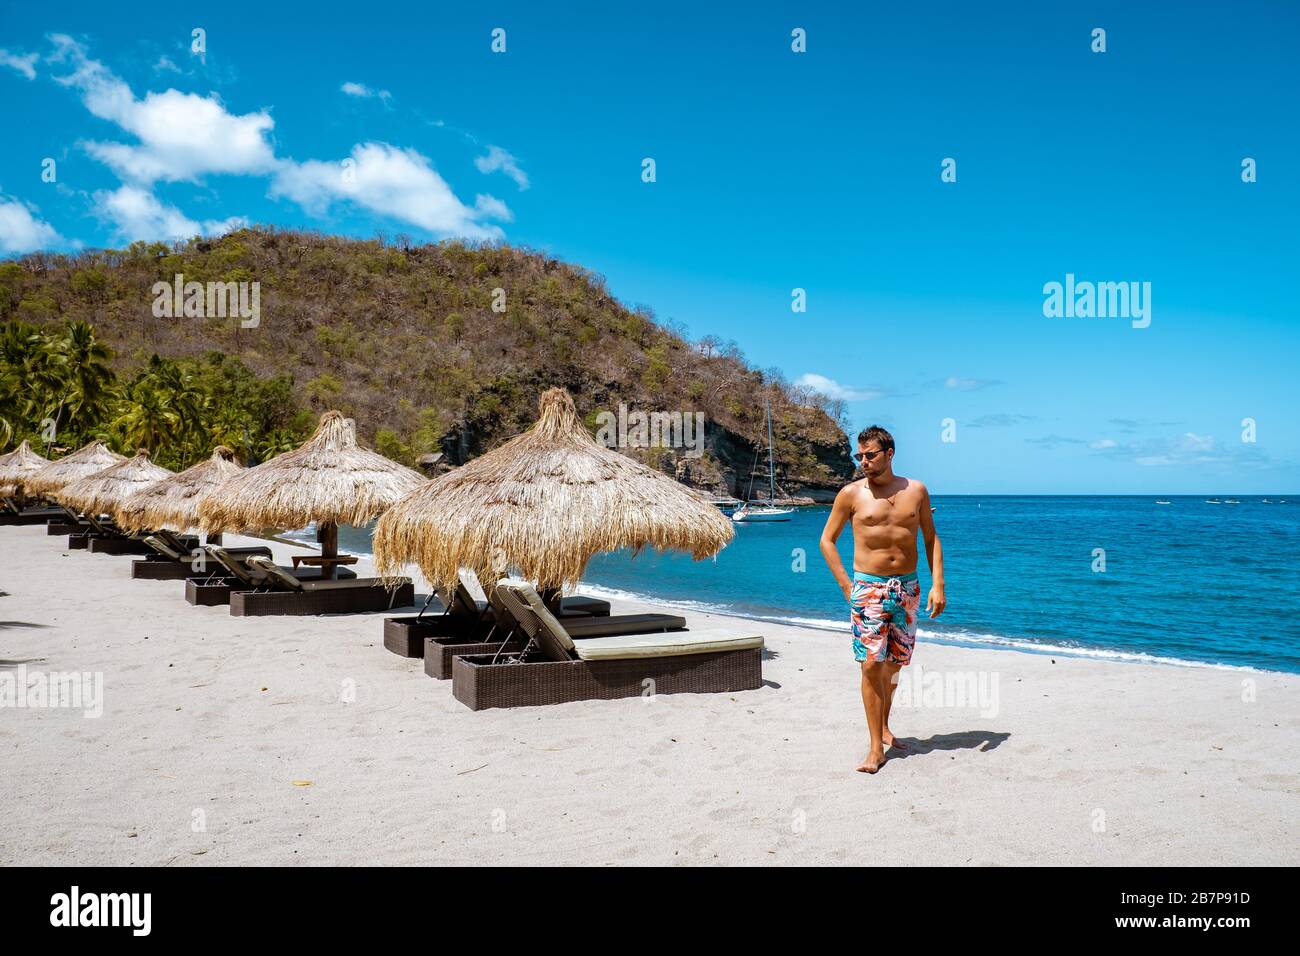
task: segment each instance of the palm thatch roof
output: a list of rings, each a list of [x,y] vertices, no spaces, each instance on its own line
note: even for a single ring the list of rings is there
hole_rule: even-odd
[[[77,451],[53,462],[35,473],[24,482],[25,493],[51,495],[72,483],[127,460],[124,456],[112,451],[101,441],[92,441]]]
[[[65,486],[54,495],[62,504],[86,514],[108,514],[116,518],[117,509],[132,493],[174,475],[172,471],[152,462],[146,449],[141,449],[133,457]]]
[[[0,456],[0,497],[8,497],[25,494],[24,483],[35,473],[51,463],[49,459],[32,450],[28,440],[23,440],[16,450]]]
[[[245,470],[229,447],[218,445],[210,457],[179,473],[136,491],[126,498],[116,512],[117,523],[128,532],[137,533],[145,529],[170,529],[179,533],[199,526],[198,504],[208,494],[222,484]]]
[[[360,525],[368,523],[426,479],[418,473],[357,444],[354,422],[335,410],[324,414],[315,433],[300,447],[238,474],[210,493],[199,504],[200,523],[205,532],[252,531],[264,528],[301,528],[310,523]]]
[[[576,585],[592,555],[622,548],[652,547],[690,552],[696,560],[715,555],[734,537],[733,523],[696,493],[669,477],[595,442],[579,419],[568,392],[554,387],[541,396],[539,420],[528,431],[408,495],[381,518],[373,538],[377,565],[384,576],[397,575],[404,564],[413,561],[433,585],[454,587],[459,568],[471,569],[485,582],[494,581],[511,567],[543,588],[564,588]]]

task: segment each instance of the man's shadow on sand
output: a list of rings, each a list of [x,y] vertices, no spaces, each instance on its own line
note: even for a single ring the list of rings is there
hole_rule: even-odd
[[[891,748],[888,752],[889,761],[904,759],[908,757],[928,754],[937,751],[949,751],[972,749],[988,753],[1010,738],[1010,733],[976,730],[970,731],[935,735],[924,740],[908,737],[897,738],[907,744],[907,749]]]

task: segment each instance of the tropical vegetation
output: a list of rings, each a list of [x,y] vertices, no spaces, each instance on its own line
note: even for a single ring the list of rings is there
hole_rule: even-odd
[[[113,350],[98,339],[94,329],[85,321],[73,321],[62,327],[41,327],[15,318],[0,325],[0,450],[25,440],[50,457],[99,438],[123,454],[147,447],[156,462],[173,469],[184,468],[207,456],[215,445],[224,444],[243,452],[241,457],[258,462],[296,446],[310,433],[313,415],[295,403],[291,376],[258,377],[238,360],[215,350],[199,357],[170,359],[154,354],[139,364],[117,371]]]

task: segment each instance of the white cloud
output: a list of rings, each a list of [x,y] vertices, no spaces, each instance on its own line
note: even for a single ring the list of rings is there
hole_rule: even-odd
[[[513,221],[513,214],[504,202],[490,195],[484,194],[476,194],[475,209],[486,219],[496,219],[508,222]]]
[[[35,65],[39,58],[38,54],[34,53],[22,55],[12,53],[0,48],[0,66],[7,66],[17,71],[30,81],[36,78]]]
[[[31,252],[63,243],[63,239],[54,228],[34,215],[33,208],[17,199],[0,195],[0,251],[7,254]]]
[[[1024,415],[1009,413],[997,413],[980,416],[968,422],[966,427],[978,428],[995,427],[1012,427],[1035,420],[1036,416]]]
[[[1083,439],[1055,434],[1051,434],[1046,436],[1035,438],[1027,438],[1026,441],[1034,444],[1038,444],[1047,447],[1058,447],[1062,445],[1077,445],[1086,443]]]
[[[1103,438],[1086,442],[1089,449],[1110,458],[1129,459],[1141,466],[1202,465],[1228,465],[1241,461],[1244,455],[1249,456],[1249,451],[1223,447],[1211,436],[1204,436],[1189,431],[1170,437],[1155,437],[1133,442]]]
[[[161,93],[150,92],[138,100],[128,85],[97,60],[88,59],[82,46],[68,36],[52,36],[56,49],[50,62],[72,65],[72,73],[55,78],[60,84],[77,89],[91,114],[114,123],[139,139],[138,144],[88,142],[83,145],[89,153],[112,168],[124,181],[145,186],[160,181],[197,181],[207,173],[253,174],[270,172],[277,163],[268,136],[275,123],[267,112],[232,115],[215,95],[204,97],[171,89]]]
[[[152,192],[136,186],[124,185],[115,190],[102,190],[94,193],[96,214],[112,223],[123,237],[130,240],[167,240],[189,238],[201,233],[200,225],[175,208],[160,201]]]
[[[163,202],[147,189],[131,185],[124,185],[115,190],[102,190],[94,193],[96,215],[112,224],[118,233],[128,241],[141,240],[148,241],[186,239],[199,235],[212,236],[247,226],[249,222],[243,217],[232,217],[222,220],[205,220],[201,223],[189,218],[178,209]]]
[[[434,169],[429,159],[416,151],[376,142],[355,145],[349,162],[283,162],[272,183],[270,195],[292,199],[313,215],[324,215],[335,202],[350,203],[437,234],[458,235],[476,239],[496,239],[503,234],[499,227],[483,221],[489,219],[509,220],[510,214],[505,204],[491,197],[481,197],[475,208],[464,205]]]
[[[359,98],[378,98],[387,105],[392,96],[388,90],[374,90],[364,84],[353,82],[345,82],[340,87],[341,91],[347,95]]]
[[[962,390],[975,390],[989,386],[997,383],[993,380],[989,380],[969,378],[963,378],[955,376],[949,376],[943,381],[944,387],[949,389]]]
[[[846,386],[830,378],[814,373],[805,373],[795,381],[795,385],[813,390],[833,399],[848,401],[870,400],[882,397],[884,391],[877,389]]]
[[[235,230],[248,228],[251,224],[249,218],[242,216],[232,216],[221,220],[204,220],[202,224],[202,231],[205,236],[219,236]]]
[[[167,71],[179,73],[183,71],[167,55],[161,55],[159,59],[154,65],[153,69],[158,72]]]
[[[291,198],[313,215],[326,215],[335,203],[347,203],[438,235],[494,240],[504,236],[498,222],[511,222],[514,216],[504,202],[490,195],[478,195],[472,207],[462,202],[424,154],[379,143],[354,145],[347,164],[310,160],[301,163],[276,157],[271,137],[276,124],[267,110],[238,115],[228,111],[217,95],[201,96],[171,89],[137,98],[129,85],[101,62],[90,58],[81,44],[67,35],[52,35],[53,51],[46,60],[65,71],[53,79],[80,94],[83,104],[94,115],[133,135],[138,142],[89,142],[81,144],[88,153],[111,168],[123,182],[119,188],[94,193],[95,213],[128,239],[173,239],[220,232],[246,224],[242,217],[199,222],[158,198],[153,189],[158,182],[199,182],[209,174],[268,176],[270,196]],[[344,93],[388,100],[389,92],[345,82]],[[164,56],[154,68],[167,69],[176,66]]]
[[[497,146],[489,146],[487,154],[475,159],[475,164],[479,171],[485,174],[501,171],[514,180],[521,191],[529,188],[530,184],[529,178],[519,166],[516,158],[509,152]]]
[[[1215,441],[1212,436],[1200,436],[1190,431],[1185,433],[1176,440],[1176,446],[1179,451],[1190,453],[1214,451]]]

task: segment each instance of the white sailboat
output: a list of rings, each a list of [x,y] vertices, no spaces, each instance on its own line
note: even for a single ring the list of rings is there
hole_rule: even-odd
[[[732,513],[732,520],[736,522],[789,521],[795,509],[770,506],[755,506],[750,499]],[[769,501],[775,501],[774,459],[770,407],[770,399],[766,407],[766,415],[768,435],[769,469]],[[753,474],[751,471],[750,492],[749,497],[752,499]]]

